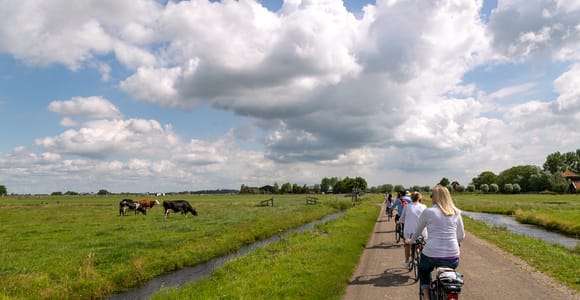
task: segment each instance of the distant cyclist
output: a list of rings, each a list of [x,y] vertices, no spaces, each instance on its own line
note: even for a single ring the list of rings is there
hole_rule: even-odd
[[[465,237],[464,227],[461,212],[454,204],[449,191],[446,187],[437,185],[433,189],[431,195],[433,206],[424,210],[420,217],[413,236],[419,236],[425,228],[427,229],[428,239],[421,255],[418,271],[420,284],[423,293],[424,299],[430,299],[429,292],[429,284],[431,281],[431,272],[434,268],[443,266],[453,268],[457,268],[459,263],[460,251],[459,244]]]
[[[397,198],[394,202],[390,207],[392,209],[396,208],[397,209],[397,213],[395,217],[395,222],[399,222],[399,220],[402,215],[403,209],[404,211],[404,206],[405,206],[413,201],[407,196],[409,195],[405,195],[403,191],[399,191],[397,197]]]

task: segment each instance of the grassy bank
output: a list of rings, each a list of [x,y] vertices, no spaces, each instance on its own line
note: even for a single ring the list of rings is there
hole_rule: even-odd
[[[577,250],[569,250],[563,247],[546,243],[540,240],[520,235],[510,233],[504,227],[491,227],[480,221],[477,221],[464,217],[466,230],[480,237],[493,243],[502,249],[519,257],[535,268],[550,276],[559,282],[579,292],[580,292],[580,257]]]
[[[374,226],[379,209],[375,201],[366,201],[347,212],[344,216],[305,232],[293,234],[279,242],[257,250],[245,256],[232,261],[218,270],[210,277],[193,284],[189,284],[181,288],[161,291],[153,299],[340,299],[357,264],[361,254]]]
[[[473,194],[465,193],[463,194],[454,194],[453,197],[458,207],[464,210],[478,212],[514,215],[519,222],[536,225],[554,231],[566,234],[575,237],[580,235],[580,195],[559,195],[525,194],[508,195],[498,194]]]
[[[199,217],[171,214],[167,220],[163,218],[162,207],[155,206],[147,216],[139,215],[119,216],[118,207],[119,200],[125,197],[35,197],[27,198],[5,197],[0,198],[0,288],[0,298],[29,299],[83,299],[98,298],[128,289],[164,273],[186,266],[192,266],[236,250],[245,245],[320,218],[350,206],[350,200],[340,196],[320,196],[321,205],[305,205],[304,195],[275,196],[275,207],[258,207],[260,201],[270,197],[262,195],[250,196],[229,195],[224,196],[196,196],[178,197],[188,199],[199,212]]]

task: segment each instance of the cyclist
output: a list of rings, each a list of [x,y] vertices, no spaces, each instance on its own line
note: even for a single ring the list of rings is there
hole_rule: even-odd
[[[411,196],[412,203],[406,206],[400,219],[400,221],[404,226],[404,240],[405,260],[403,264],[405,268],[409,268],[410,249],[410,245],[412,235],[416,238],[419,236],[413,235],[417,226],[418,221],[421,214],[426,208],[426,205],[420,203],[422,197],[421,193],[417,192],[413,192]],[[427,231],[424,229],[421,234],[427,240]]]
[[[404,209],[404,205],[405,206],[413,201],[409,197],[403,193],[403,191],[399,191],[397,197],[397,198],[389,208],[393,209],[397,207],[397,213],[395,216],[395,222],[398,223]],[[410,195],[408,191],[406,192]]]
[[[418,271],[420,284],[423,293],[424,299],[430,299],[429,292],[429,285],[431,281],[431,271],[436,267],[444,266],[456,269],[458,267],[460,254],[459,244],[465,237],[463,222],[460,211],[454,204],[449,191],[446,187],[438,185],[432,189],[431,197],[433,206],[424,210],[419,219],[413,236],[419,236],[426,227],[429,237],[421,255]]]

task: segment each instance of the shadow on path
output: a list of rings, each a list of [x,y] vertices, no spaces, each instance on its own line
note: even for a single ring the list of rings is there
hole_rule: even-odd
[[[365,247],[365,249],[398,249],[403,247],[403,244],[382,243],[381,243],[379,244],[368,247]]]
[[[351,285],[371,285],[379,287],[384,287],[407,286],[412,285],[416,282],[410,277],[410,274],[408,270],[403,268],[393,268],[387,269],[381,274],[361,275],[356,277],[348,283]]]

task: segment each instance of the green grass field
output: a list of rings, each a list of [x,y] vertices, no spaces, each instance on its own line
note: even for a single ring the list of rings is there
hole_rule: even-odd
[[[4,298],[48,299],[77,299],[98,298],[128,289],[158,275],[186,266],[191,266],[234,251],[246,245],[351,206],[350,199],[339,196],[320,196],[322,204],[316,205],[305,205],[305,195],[275,196],[275,207],[258,207],[259,202],[270,197],[262,195],[248,196],[230,195],[226,196],[200,196],[174,197],[188,200],[198,210],[199,216],[186,218],[179,214],[171,214],[164,220],[161,206],[154,207],[147,216],[137,215],[119,216],[118,203],[123,197],[64,196],[54,197],[0,197],[0,293]]]
[[[119,216],[118,203],[123,197],[4,197],[0,200],[0,299],[88,299],[101,298],[143,283],[149,279],[185,266],[192,266],[234,251],[243,246],[352,206],[349,198],[333,195],[321,196],[321,205],[305,205],[305,195],[275,196],[275,207],[258,207],[259,202],[270,197],[261,195],[248,196],[228,195],[224,196],[188,196],[174,197],[189,200],[199,213],[198,217],[171,214],[167,220],[163,218],[162,207],[154,207],[147,216],[137,215]],[[259,249],[226,265],[209,278],[181,289],[164,291],[156,296],[161,299],[177,299],[194,291],[210,299],[242,299],[248,295],[263,296],[274,299],[339,299],[367,241],[378,213],[378,205],[383,199],[381,195],[367,197],[344,216],[307,232],[295,234],[267,247]],[[492,195],[464,194],[453,196],[460,209],[483,212],[498,212],[542,220],[555,220],[559,231],[565,223],[573,224],[569,232],[574,233],[579,223],[580,197],[573,195]],[[547,244],[541,241],[512,234],[502,229],[467,220],[465,229],[519,256],[535,267],[574,289],[580,290],[578,252]]]
[[[545,228],[549,230],[560,232],[572,236],[580,236],[580,195],[514,194],[516,195],[492,194],[454,194],[453,197],[458,207],[468,211],[514,215],[519,222],[537,225]]]

